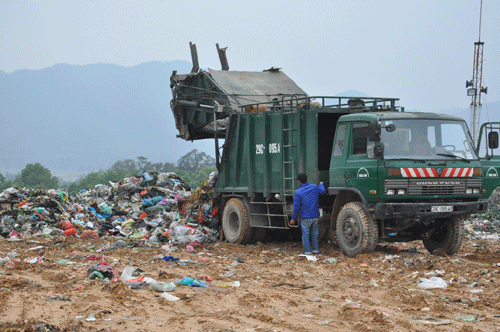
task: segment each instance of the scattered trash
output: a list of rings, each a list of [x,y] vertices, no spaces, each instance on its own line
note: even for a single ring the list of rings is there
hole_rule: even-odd
[[[207,287],[207,285],[201,281],[200,280],[189,277],[186,277],[177,281],[178,285],[186,286],[199,287]]]
[[[291,287],[305,289],[314,288],[314,286],[312,285],[297,285],[289,283],[278,283],[270,285],[270,287],[271,287],[290,286]]]
[[[218,282],[217,287],[232,287],[237,288],[241,286],[240,281],[235,281],[233,282],[219,283]]]
[[[179,258],[176,258],[172,256],[165,256],[164,255],[163,260],[167,262],[172,261],[170,262],[175,262],[179,261]]]
[[[431,316],[426,316],[421,319],[414,320],[416,321],[414,322],[420,323],[438,326],[444,325],[448,325],[453,324],[456,322],[450,319],[441,319],[435,318]]]
[[[472,289],[471,288],[470,293],[476,294],[479,293],[483,293],[483,290],[481,289]]]
[[[420,278],[420,283],[418,284],[419,288],[426,289],[437,289],[435,288],[446,289],[447,287],[447,283],[441,278],[437,277],[433,277],[429,279],[425,278]]]
[[[324,259],[323,262],[326,263],[337,263],[337,260],[334,258],[326,258],[328,259]]]
[[[165,292],[160,295],[160,296],[168,301],[172,302],[180,300],[179,298],[175,296],[170,294],[170,293]]]
[[[471,322],[475,321],[475,316],[465,315],[467,316],[462,316],[455,318],[458,320],[469,322]]]
[[[300,254],[299,257],[303,257],[309,261],[317,261],[318,259],[318,258],[312,255]]]
[[[44,298],[44,301],[72,301],[72,300],[66,297],[62,296],[53,296],[55,297],[50,297]]]
[[[154,290],[158,292],[171,292],[175,290],[176,286],[176,285],[172,283],[158,282],[154,282],[156,283],[152,283],[149,287],[150,290]]]

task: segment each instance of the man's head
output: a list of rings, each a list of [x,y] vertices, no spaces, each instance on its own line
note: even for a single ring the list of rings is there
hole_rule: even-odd
[[[306,183],[307,181],[307,175],[304,173],[299,173],[297,177],[297,180],[301,183]]]

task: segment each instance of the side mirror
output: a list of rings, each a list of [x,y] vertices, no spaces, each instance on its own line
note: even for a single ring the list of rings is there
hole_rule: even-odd
[[[383,158],[384,152],[384,145],[380,142],[372,142],[368,144],[367,149],[367,155],[369,159]]]
[[[499,146],[499,136],[498,132],[492,131],[488,134],[488,148],[493,149],[497,149]]]
[[[385,126],[386,131],[389,132],[394,132],[396,130],[396,126],[393,124],[388,124],[390,125]]]

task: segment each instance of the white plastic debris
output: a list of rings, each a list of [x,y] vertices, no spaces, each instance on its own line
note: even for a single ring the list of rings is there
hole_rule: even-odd
[[[166,292],[165,292],[161,294],[161,297],[167,300],[167,301],[171,301],[172,302],[180,300],[179,298]]]
[[[421,278],[420,281],[422,281],[418,284],[419,288],[424,289],[434,289],[438,288],[445,289],[447,288],[447,283],[441,278],[437,277],[433,277],[429,279],[425,278]]]

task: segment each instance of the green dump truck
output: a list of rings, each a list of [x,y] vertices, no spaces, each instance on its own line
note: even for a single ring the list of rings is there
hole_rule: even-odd
[[[171,81],[173,98],[171,105],[180,137],[189,140],[214,138],[216,143],[216,159],[219,172],[214,194],[215,204],[221,205],[222,228],[226,239],[233,243],[248,243],[262,240],[268,229],[289,229],[297,226],[290,225],[297,174],[304,171],[312,183],[324,182],[329,191],[320,197],[321,212],[320,237],[337,241],[342,251],[350,256],[374,250],[377,241],[403,242],[421,239],[430,253],[441,247],[449,255],[459,250],[464,237],[464,219],[486,210],[488,197],[500,184],[499,176],[500,158],[493,153],[498,146],[499,122],[482,125],[477,149],[463,119],[443,114],[406,112],[399,106],[397,98],[309,96],[281,71],[274,68],[261,72],[244,72],[230,71],[222,53],[223,70],[199,70],[194,48],[192,73],[185,75],[172,74]],[[220,149],[219,139],[225,139]]]

